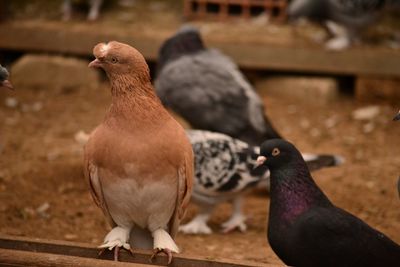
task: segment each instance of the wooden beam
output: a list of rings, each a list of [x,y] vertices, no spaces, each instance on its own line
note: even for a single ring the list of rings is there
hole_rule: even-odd
[[[339,52],[328,51],[321,48],[270,46],[263,44],[239,44],[232,40],[226,40],[222,42],[214,37],[206,35],[205,39],[208,46],[217,48],[233,58],[242,68],[306,73],[363,76],[371,75],[385,77],[400,77],[400,52],[386,49],[354,48]],[[156,61],[160,44],[173,32],[160,32],[156,35],[143,34],[133,29],[110,28],[100,24],[67,24],[59,22],[23,22],[17,21],[0,24],[0,49],[30,52],[57,53],[75,55],[92,56],[92,49],[96,43],[113,40],[129,43],[139,49],[148,61]]]
[[[53,255],[53,257],[60,256],[60,259],[67,262],[67,258],[62,257],[68,257],[88,259],[99,261],[108,260],[107,262],[113,261],[113,253],[110,251],[105,251],[103,255],[99,259],[98,255],[99,249],[92,245],[82,243],[31,238],[24,238],[5,235],[0,235],[0,267],[4,263],[10,264],[11,259],[6,255],[5,250],[28,252],[27,257],[32,260],[33,256],[28,253],[41,253],[37,256],[42,256],[48,259],[52,258],[48,255]],[[190,267],[254,267],[259,266],[272,267],[275,265],[261,264],[256,264],[251,262],[220,259],[208,259],[190,256],[190,257],[183,254],[174,255],[173,262],[168,266],[175,267],[181,266]],[[120,262],[128,262],[145,265],[150,264],[149,260],[152,254],[152,251],[136,249],[134,256],[124,250],[120,251]],[[159,254],[151,264],[164,266],[168,264],[166,256]],[[88,261],[84,260],[84,263],[91,263]],[[59,265],[62,266],[70,266],[68,265]]]
[[[84,267],[150,267],[154,265],[137,264],[122,262],[117,262],[109,261],[78,257],[45,253],[15,250],[3,249],[0,248],[0,266],[27,266],[50,267],[56,266],[59,267],[77,267],[75,266]]]

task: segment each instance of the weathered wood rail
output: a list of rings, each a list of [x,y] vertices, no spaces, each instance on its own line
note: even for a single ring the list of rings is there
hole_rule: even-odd
[[[137,249],[134,256],[127,252],[122,250],[120,254],[120,262],[114,262],[112,253],[107,251],[99,258],[98,254],[99,250],[92,245],[81,243],[30,238],[25,238],[9,236],[0,234],[0,266],[52,266],[71,267],[75,266],[92,267],[101,267],[112,266],[118,267],[133,266],[137,267],[154,266],[167,266],[167,258],[161,254],[155,258],[153,262],[148,262],[152,253],[151,251]],[[269,267],[273,267],[277,265],[259,264],[243,261],[237,261],[221,259],[208,259],[185,256],[184,254],[179,254],[174,256],[172,263],[168,266],[175,267],[251,267],[262,266]]]
[[[387,49],[355,48],[339,52],[334,52],[314,47],[293,47],[271,46],[263,44],[246,44],[226,41],[222,42],[212,36],[205,36],[208,46],[218,48],[230,56],[243,68],[259,70],[267,70],[336,75],[387,77],[400,77],[400,52]],[[152,35],[140,33],[134,29],[120,29],[116,31],[103,25],[88,24],[80,25],[71,24],[67,25],[61,22],[31,22],[15,21],[0,24],[0,49],[8,50],[32,52],[57,53],[72,55],[91,56],[93,46],[99,42],[117,40],[131,44],[138,48],[149,61],[156,61],[158,50],[163,41],[170,33],[164,32]]]

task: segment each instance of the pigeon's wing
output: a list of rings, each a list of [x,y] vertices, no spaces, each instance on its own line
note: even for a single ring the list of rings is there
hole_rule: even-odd
[[[258,153],[258,148],[253,148],[246,143],[228,136],[224,134],[200,130],[187,130],[187,134],[190,140],[195,156],[195,185],[193,195],[195,200],[206,203],[211,203],[218,199],[223,199],[234,196],[243,192],[244,190],[257,184],[261,181],[268,178],[269,174],[266,169],[262,170],[260,169],[254,170]]]
[[[84,175],[89,186],[90,192],[93,199],[97,206],[101,209],[107,220],[110,226],[114,227],[117,225],[116,224],[112,218],[108,210],[108,208],[104,199],[100,176],[98,167],[91,163],[88,157],[85,152],[84,161]]]
[[[193,185],[193,166],[191,166],[193,161],[193,154],[192,153],[185,155],[184,163],[178,171],[178,189],[177,200],[175,210],[173,215],[169,223],[169,232],[172,238],[174,238],[178,231],[179,225],[185,214],[190,201],[191,194]]]
[[[308,168],[311,172],[322,168],[329,167],[338,166],[342,164],[343,164],[344,160],[345,159],[337,155],[320,154],[316,154],[302,153],[303,158],[307,164]]]
[[[366,260],[362,255],[369,255],[369,260],[374,259],[387,258],[388,262],[396,256],[399,261],[400,251],[400,247],[383,234],[370,227],[360,219],[345,211],[331,206],[332,207],[315,208],[299,219],[294,228],[297,243],[304,244],[300,248],[304,249],[301,253],[313,253],[310,251],[318,251],[322,257],[332,257],[339,256],[345,259],[352,260],[348,262],[359,263],[362,267]]]
[[[209,50],[188,56],[183,56],[176,60],[169,62],[164,68],[158,77],[156,84],[156,90],[163,103],[186,119],[191,125],[197,128],[226,133],[232,136],[236,137],[242,132],[251,128],[261,132],[265,132],[265,120],[263,104],[250,85],[239,71],[234,63],[217,51],[213,50]]]

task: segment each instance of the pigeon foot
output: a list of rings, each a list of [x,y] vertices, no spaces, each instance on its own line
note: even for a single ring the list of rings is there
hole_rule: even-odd
[[[160,253],[164,253],[168,258],[168,265],[171,264],[173,256],[172,255],[172,251],[166,248],[164,249],[162,249],[157,248],[153,250],[153,253],[150,259],[150,262],[152,262],[155,257]]]
[[[179,231],[184,233],[187,234],[211,234],[212,232],[211,228],[207,225],[207,221],[202,217],[205,217],[200,215],[197,215],[193,220],[186,224],[179,227]]]
[[[325,45],[328,50],[338,51],[343,50],[349,47],[351,43],[350,39],[346,36],[341,36],[332,39],[327,42],[326,45]]]
[[[133,254],[133,250],[131,248],[129,242],[128,244],[129,238],[130,229],[128,229],[117,226],[117,227],[113,228],[106,236],[102,245],[98,247],[103,249],[99,252],[99,256],[103,254],[106,249],[113,250],[114,248],[114,260],[118,262],[119,255],[119,251],[121,247],[129,251]]]
[[[179,253],[179,249],[175,243],[175,242],[171,237],[168,232],[167,232],[163,229],[160,228],[156,230],[152,232],[152,233],[154,240],[154,252],[150,259],[150,261],[152,261],[154,257],[160,253],[165,253],[168,257],[168,264],[170,264],[172,260],[172,252],[177,253]]]
[[[246,217],[242,214],[233,214],[233,216],[227,221],[221,225],[222,229],[222,233],[227,233],[231,232],[236,229],[240,230],[241,232],[245,232],[247,229],[246,221]]]

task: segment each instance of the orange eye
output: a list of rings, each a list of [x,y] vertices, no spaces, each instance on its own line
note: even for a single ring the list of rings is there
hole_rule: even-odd
[[[272,152],[272,156],[276,156],[280,154],[280,150],[278,148],[274,148]]]

